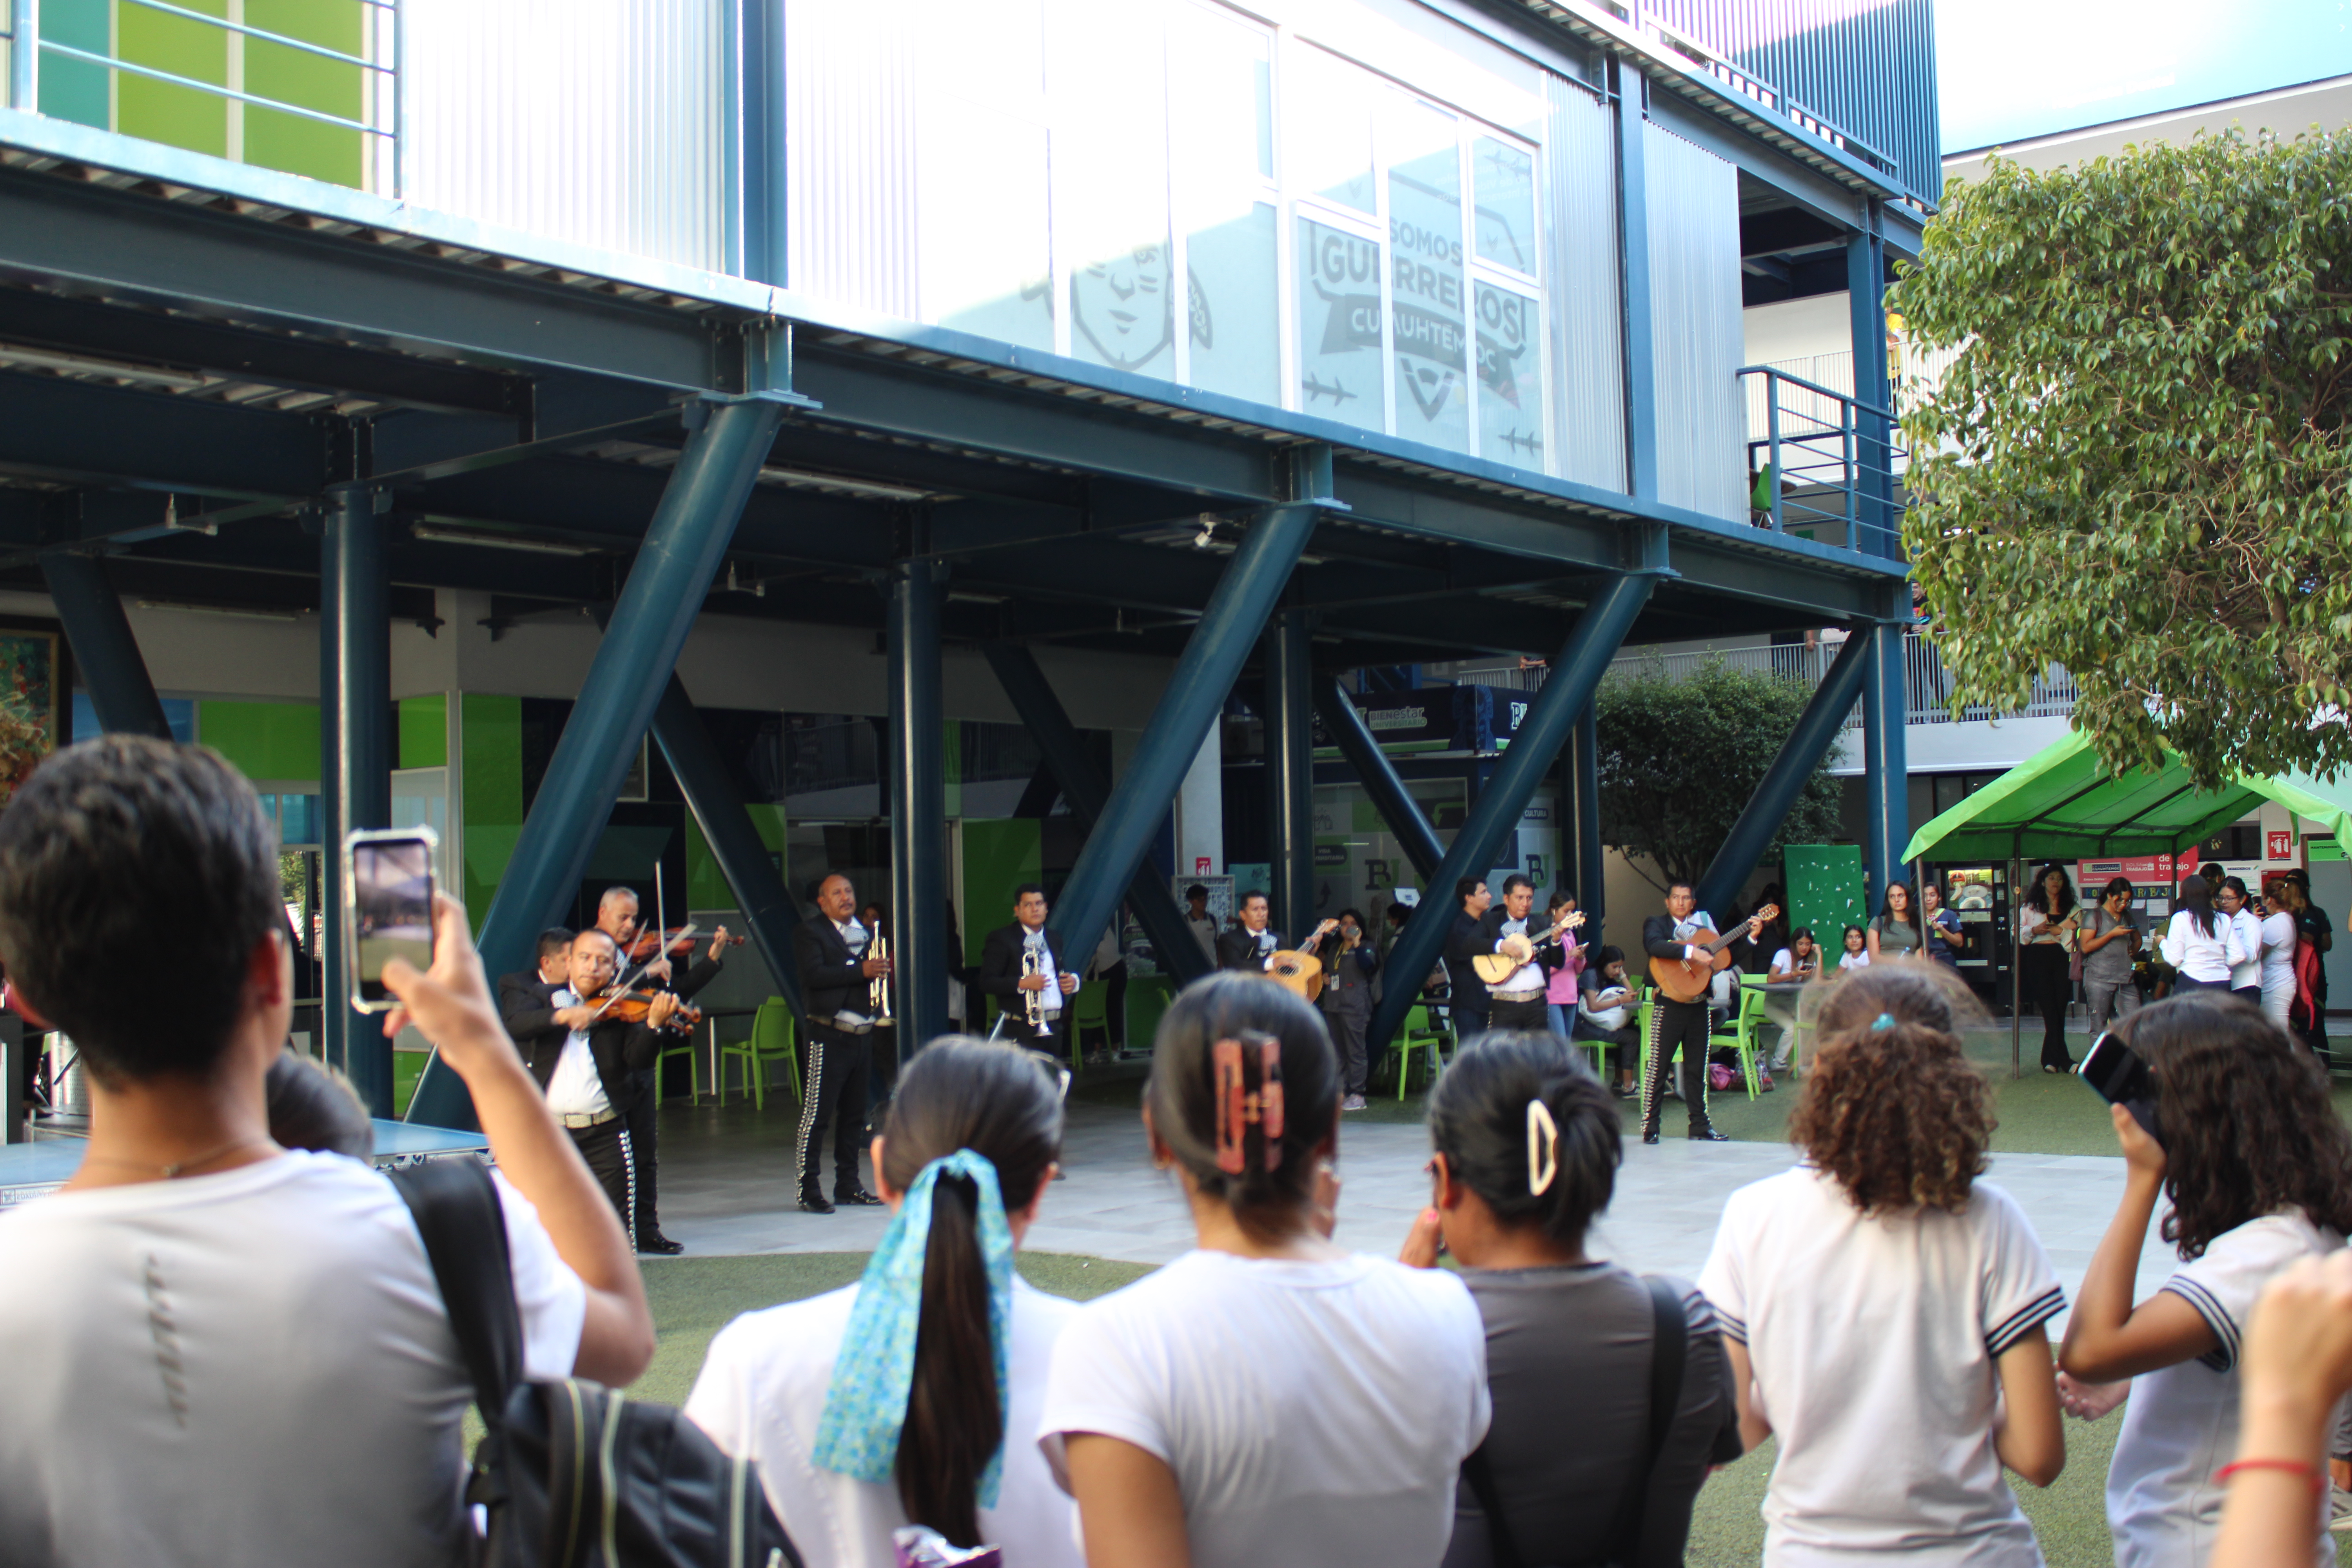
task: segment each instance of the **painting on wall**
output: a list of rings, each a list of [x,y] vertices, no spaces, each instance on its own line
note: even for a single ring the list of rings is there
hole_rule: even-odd
[[[71,687],[69,659],[60,628],[54,623],[0,620],[0,803],[4,803],[46,755],[71,737],[65,733]]]

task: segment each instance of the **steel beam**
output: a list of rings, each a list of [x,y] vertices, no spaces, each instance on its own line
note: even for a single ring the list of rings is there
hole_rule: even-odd
[[[1720,910],[1738,894],[1766,851],[1810,776],[1838,737],[1864,686],[1869,637],[1856,631],[1832,663],[1695,889],[1700,910]]]
[[[896,564],[890,579],[887,634],[890,718],[891,911],[897,1035],[902,1059],[946,1031],[946,969],[952,960],[947,951],[945,913],[948,899],[940,567],[919,559]]]
[[[1085,829],[1093,831],[1110,798],[1110,789],[1029,648],[990,641],[982,651],[1019,716],[1044,755],[1042,773],[1051,781],[1044,790],[1034,781],[1015,816],[1033,815],[1027,808],[1033,798],[1044,796],[1050,811],[1050,791],[1056,785]],[[1129,880],[1127,896],[1165,969],[1182,984],[1200,977],[1211,969],[1169,887],[1148,862],[1141,862]]]
[[[726,766],[677,676],[672,672],[651,721],[651,731],[696,818],[710,853],[734,896],[750,936],[782,994],[803,1024],[806,1020],[790,936],[801,915],[768,848],[752,824]]]
[[[1599,800],[1597,703],[1589,700],[1578,716],[1571,744],[1570,768],[1573,806],[1572,841],[1575,862],[1573,889],[1587,918],[1581,935],[1588,952],[1596,956],[1606,942],[1604,931],[1607,902],[1604,850]]]
[[[1874,203],[1864,227],[1847,237],[1846,254],[1857,433],[1856,472],[1852,476],[1864,531],[1857,544],[1863,553],[1898,560],[1902,552],[1894,528],[1889,421],[1870,408],[1890,409],[1885,310],[1885,246],[1876,228]]]
[[[1658,414],[1648,237],[1649,208],[1644,134],[1649,79],[1620,59],[1612,58],[1607,65],[1613,101],[1617,183],[1618,267],[1622,306],[1627,468],[1630,493],[1638,500],[1655,500],[1659,495]]]
[[[1327,672],[1317,675],[1313,681],[1314,707],[1391,832],[1399,840],[1416,874],[1428,885],[1443,858],[1443,848],[1427,819],[1336,677]]]
[[[483,922],[478,944],[491,974],[528,968],[533,938],[569,905],[719,564],[782,411],[778,404],[757,399],[709,404],[674,469],[509,859],[509,868]],[[469,1127],[473,1112],[461,1082],[436,1061],[429,1061],[408,1111],[408,1120],[433,1125]]]
[[[101,729],[109,733],[142,734],[169,741],[171,730],[120,598],[94,557],[68,552],[51,552],[40,559],[44,575],[73,654],[76,670],[88,689]]]
[[[1516,738],[1476,799],[1430,881],[1429,896],[1420,900],[1385,963],[1391,975],[1424,976],[1436,963],[1459,905],[1449,896],[1456,879],[1486,873],[1506,835],[1514,831],[1535,789],[1552,767],[1580,714],[1590,703],[1601,679],[1653,589],[1654,574],[1641,571],[1622,575],[1596,594],[1551,663],[1549,678],[1531,703]],[[1368,1038],[1373,1050],[1381,1051],[1417,999],[1418,983],[1387,986],[1371,1019]]]
[[[0,372],[0,470],[49,480],[212,495],[244,500],[292,500],[317,494],[330,479],[318,423],[305,416],[162,394]],[[162,521],[162,503],[156,501],[155,521]]]
[[[391,729],[389,589],[384,551],[384,518],[377,512],[378,492],[356,483],[331,489],[324,501],[320,546],[320,781],[324,957],[321,985],[322,1058],[341,1068],[377,1119],[393,1116],[393,1052],[375,1016],[360,1014],[351,1005],[355,956],[345,950],[342,913],[348,898],[342,845],[349,830],[390,826],[393,743]]]
[[[1295,942],[1303,941],[1313,921],[1315,900],[1311,639],[1310,612],[1294,604],[1276,613],[1265,633],[1265,728],[1271,870],[1269,893],[1274,924]]]
[[[1265,510],[1236,550],[1179,660],[1126,775],[1118,781],[1063,891],[1060,930],[1074,952],[1091,950],[1139,864],[1315,528],[1320,500],[1328,496],[1328,448],[1294,453],[1294,502]]]
[[[1863,683],[1863,779],[1865,800],[1864,860],[1871,885],[1869,898],[1874,908],[1884,901],[1886,888],[1902,875],[1902,855],[1909,837],[1906,731],[1907,710],[1903,657],[1903,624],[1892,622],[1855,627],[1848,643],[1864,643],[1865,677]]]

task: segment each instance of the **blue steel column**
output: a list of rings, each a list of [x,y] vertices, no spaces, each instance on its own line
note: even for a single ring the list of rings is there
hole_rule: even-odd
[[[118,595],[107,582],[97,558],[78,552],[61,552],[43,555],[40,565],[72,651],[77,673],[88,689],[101,729],[106,732],[142,734],[163,740],[172,739],[169,725]]]
[[[478,944],[486,968],[493,975],[528,967],[535,937],[569,904],[730,542],[741,510],[782,418],[783,405],[762,399],[698,404],[688,414],[693,428],[665,489],[481,928]],[[428,1062],[407,1114],[410,1121],[463,1129],[473,1125],[472,1110],[462,1083],[436,1059]]]
[[[1653,590],[1655,576],[1645,572],[1619,575],[1593,595],[1551,666],[1546,684],[1535,696],[1515,739],[1475,800],[1431,882],[1430,895],[1418,904],[1386,962],[1389,973],[1422,977],[1434,965],[1458,908],[1449,893],[1457,879],[1487,872],[1506,834],[1514,831],[1537,785],[1552,766],[1564,742]],[[1382,1050],[1417,996],[1419,985],[1388,985],[1374,1013],[1368,1037],[1373,1050]]]
[[[989,643],[982,650],[1023,722],[1043,752],[1045,773],[1066,799],[1083,827],[1091,833],[1109,799],[1110,787],[1086,751],[1082,741],[1030,650],[1019,644]],[[1211,970],[1170,888],[1148,861],[1139,865],[1129,885],[1128,899],[1153,945],[1162,968],[1185,984]]]
[[[806,1021],[789,935],[800,916],[765,844],[751,822],[724,763],[677,676],[671,674],[651,722],[651,729],[745,921],[747,932],[795,1016]]]
[[[1312,448],[1294,454],[1293,494],[1302,499],[1261,511],[1229,563],[1180,658],[1128,772],[1119,779],[1064,889],[1057,925],[1074,952],[1092,948],[1156,831],[1307,542],[1329,494],[1329,449]]]
[[[1863,684],[1865,822],[1864,861],[1870,879],[1870,907],[1875,911],[1892,880],[1901,879],[1903,852],[1909,839],[1906,727],[1907,716],[1903,662],[1903,624],[1892,622],[1854,629],[1848,643],[1866,643],[1866,673]]]
[[[1638,499],[1655,499],[1659,492],[1658,457],[1658,416],[1650,275],[1644,129],[1648,77],[1612,57],[1608,67],[1615,101],[1616,161],[1618,180],[1618,258],[1622,316],[1628,492]]]
[[[1864,686],[1871,638],[1860,632],[1852,635],[1823,678],[1696,889],[1699,909],[1719,910],[1738,893],[1766,850],[1812,771],[1836,740]],[[1905,838],[1896,837],[1898,852]]]
[[[894,943],[896,1024],[902,1060],[942,1033],[946,1023],[946,903],[948,900],[940,615],[942,594],[932,562],[898,563],[890,579],[887,632],[888,687],[891,714],[890,783],[892,854],[890,931]]]
[[[1868,226],[1847,237],[1847,264],[1854,382],[1857,471],[1853,477],[1858,512],[1864,527],[1854,545],[1861,553],[1895,559],[1901,553],[1894,530],[1890,428],[1885,416],[1871,410],[1892,409],[1886,366],[1885,298],[1885,253],[1874,205],[1866,220]]]
[[[1427,884],[1443,858],[1443,848],[1428,821],[1334,674],[1316,675],[1313,684],[1315,710],[1331,733],[1345,760],[1355,769],[1376,810],[1403,849],[1416,874]]]
[[[331,490],[325,498],[321,533],[320,715],[324,958],[321,1006],[323,1059],[341,1067],[375,1118],[393,1115],[393,1052],[375,1016],[360,1014],[349,1005],[353,980],[351,954],[344,950],[342,913],[347,897],[341,844],[348,830],[389,826],[393,760],[389,661],[389,589],[383,526],[371,489],[356,484]]]
[[[1579,715],[1571,742],[1570,767],[1573,812],[1570,837],[1575,860],[1572,889],[1588,919],[1580,933],[1588,952],[1595,955],[1605,942],[1606,892],[1604,854],[1599,801],[1597,703],[1589,700]]]
[[[1307,611],[1295,605],[1276,613],[1264,638],[1266,706],[1264,717],[1269,816],[1270,900],[1274,926],[1294,942],[1303,941],[1314,920],[1313,746],[1311,708],[1311,630]]]

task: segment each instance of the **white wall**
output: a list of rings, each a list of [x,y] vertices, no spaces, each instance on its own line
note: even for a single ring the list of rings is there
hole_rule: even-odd
[[[1851,352],[1851,309],[1849,293],[1841,292],[1748,308],[1742,311],[1746,365]]]
[[[2352,78],[2338,78],[2217,103],[2074,131],[2025,142],[2002,150],[2005,155],[2029,169],[2042,171],[2121,153],[2126,146],[2160,142],[2185,145],[2200,131],[2220,132],[2236,124],[2249,138],[2265,129],[2289,138],[2318,127],[2335,131],[2352,123]],[[1946,178],[1981,179],[1989,153],[1980,151],[1944,160]]]

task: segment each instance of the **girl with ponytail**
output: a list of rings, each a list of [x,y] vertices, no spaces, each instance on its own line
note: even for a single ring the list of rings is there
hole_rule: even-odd
[[[1693,1503],[1712,1462],[1738,1457],[1737,1411],[1712,1311],[1692,1284],[1661,1280],[1682,1320],[1682,1371],[1664,1442],[1652,1453],[1651,1416],[1659,1309],[1652,1285],[1622,1267],[1588,1257],[1589,1226],[1609,1205],[1621,1157],[1621,1121],[1614,1098],[1571,1047],[1551,1035],[1494,1032],[1468,1042],[1430,1092],[1433,1199],[1406,1244],[1404,1262],[1433,1269],[1441,1242],[1455,1259],[1483,1316],[1493,1423],[1460,1488],[1444,1568],[1487,1568],[1499,1562],[1660,1568],[1683,1562]]]
[[[1090,1568],[1427,1567],[1442,1559],[1453,1521],[1454,1473],[1485,1433],[1489,1408],[1478,1310],[1457,1278],[1344,1250],[1333,1245],[1339,1078],[1328,1035],[1310,1004],[1249,973],[1225,973],[1187,986],[1160,1023],[1142,1116],[1154,1163],[1174,1170],[1195,1224],[1197,1248],[1124,1289],[1084,1306],[1055,1347],[1041,1434],[1048,1458],[1077,1501]]]
[[[1075,1303],[1033,1289],[1012,1270],[1013,1254],[1035,1215],[1060,1154],[1063,1118],[1057,1085],[1028,1054],[1013,1046],[953,1037],[933,1042],[903,1068],[884,1129],[871,1148],[877,1188],[895,1216],[857,1286],[740,1317],[715,1338],[685,1410],[730,1454],[757,1459],[762,1481],[810,1568],[893,1568],[893,1531],[910,1523],[927,1526],[958,1545],[998,1544],[1012,1564],[1081,1568],[1069,1501],[1055,1486],[1037,1448],[1040,1405],[1053,1343],[1078,1310]]]

